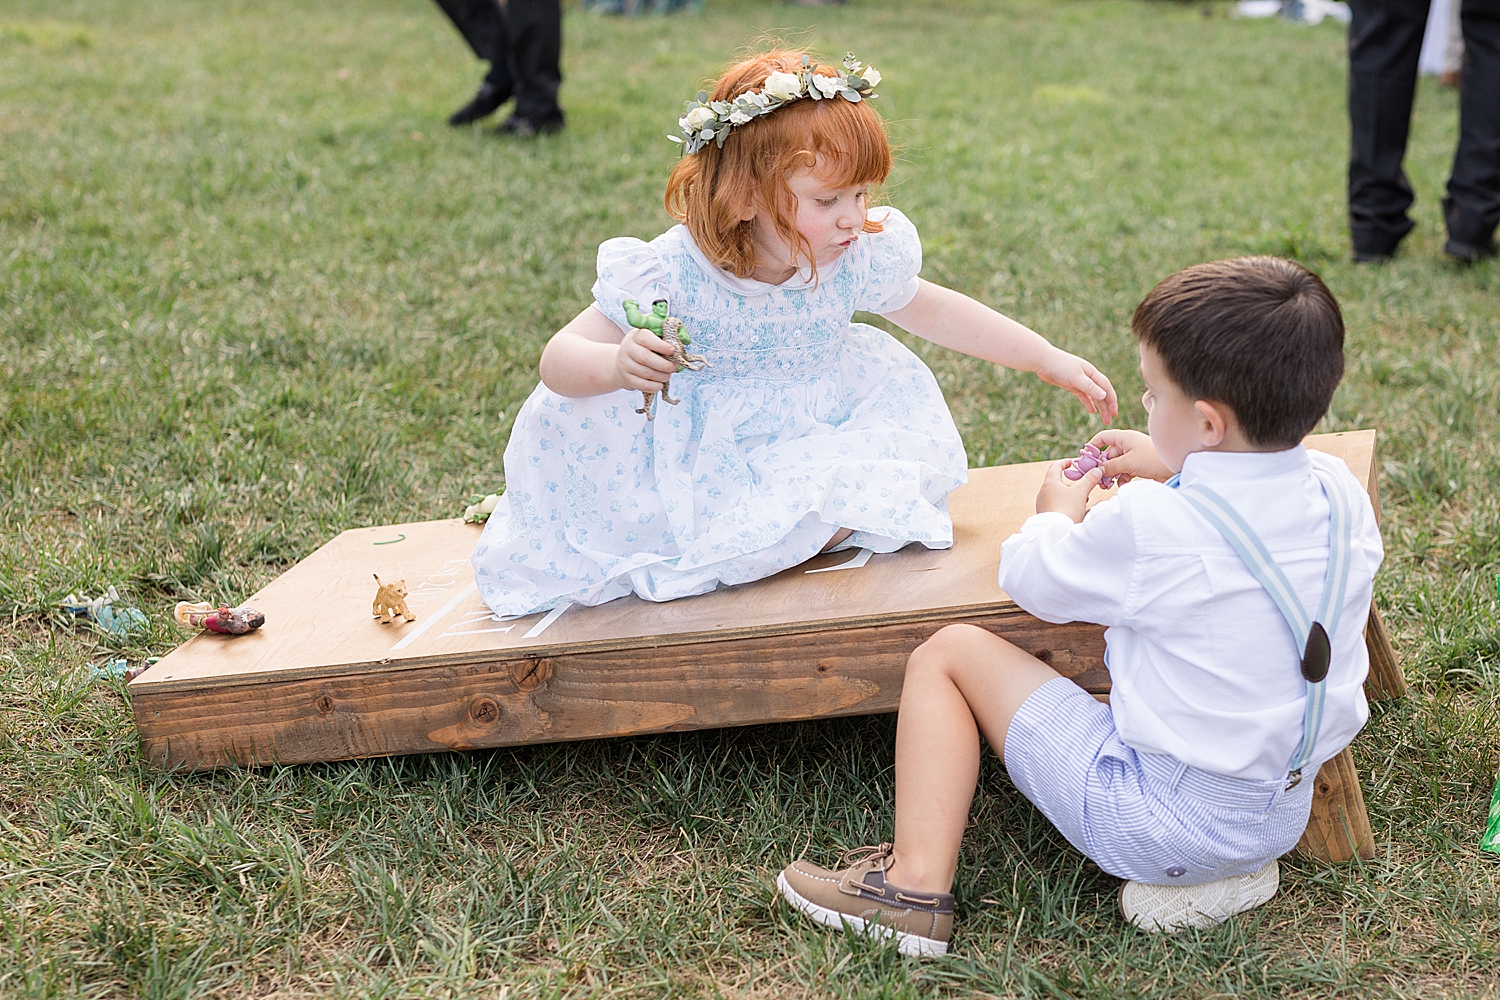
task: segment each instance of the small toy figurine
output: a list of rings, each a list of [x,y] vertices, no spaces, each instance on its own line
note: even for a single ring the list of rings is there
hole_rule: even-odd
[[[105,594],[93,599],[69,593],[60,605],[63,611],[76,617],[85,618],[94,622],[111,635],[125,637],[146,627],[148,623],[145,614],[136,608],[115,604],[122,599],[112,584]]]
[[[1080,449],[1080,455],[1069,468],[1064,470],[1064,476],[1070,480],[1077,481],[1095,468],[1104,465],[1107,460],[1107,454],[1102,452],[1090,442]],[[1099,481],[1098,486],[1106,490],[1113,488],[1117,479],[1112,476],[1105,476]]]
[[[261,627],[265,621],[265,615],[249,607],[230,608],[217,607],[207,602],[194,603],[178,601],[173,614],[174,620],[185,627],[195,627],[219,634],[232,635],[241,635]]]
[[[622,303],[627,320],[632,327],[649,330],[658,336],[672,341],[673,353],[668,357],[678,365],[677,371],[687,370],[696,371],[710,365],[702,355],[691,354],[685,350],[691,339],[680,319],[669,315],[667,299],[655,299],[650,313],[642,313],[637,302],[632,299],[625,299]],[[647,421],[653,420],[656,392],[643,392],[644,404],[635,412],[645,414]],[[670,384],[669,378],[660,393],[664,402],[676,405],[679,401],[668,394]]]
[[[399,617],[409,622],[417,619],[410,611],[405,600],[408,591],[404,579],[390,585],[383,584],[379,577],[374,575],[379,589],[373,603],[372,610],[374,617],[381,618],[385,624],[394,624],[394,618]]]

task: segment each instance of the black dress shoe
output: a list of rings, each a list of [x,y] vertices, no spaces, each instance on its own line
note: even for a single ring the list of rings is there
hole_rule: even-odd
[[[1497,253],[1497,247],[1493,238],[1482,244],[1473,244],[1449,238],[1444,247],[1444,252],[1459,261],[1466,264],[1473,264],[1483,259],[1496,257]]]
[[[482,119],[492,114],[511,97],[511,93],[486,80],[480,87],[471,101],[452,115],[448,120],[449,126],[460,127]]]
[[[559,132],[564,126],[565,121],[562,112],[558,111],[555,115],[550,116],[540,121],[534,121],[519,115],[513,114],[497,129],[497,133],[509,135],[519,138],[530,139],[538,135]]]

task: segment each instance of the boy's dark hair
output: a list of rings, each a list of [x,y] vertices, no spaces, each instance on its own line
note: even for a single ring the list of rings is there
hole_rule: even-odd
[[[1209,262],[1184,269],[1163,280],[1141,301],[1130,322],[1138,341],[1154,349],[1172,380],[1189,397],[1221,403],[1231,409],[1249,441],[1260,446],[1294,447],[1314,428],[1327,410],[1344,370],[1344,326],[1339,306],[1319,276],[1291,261],[1267,255]]]

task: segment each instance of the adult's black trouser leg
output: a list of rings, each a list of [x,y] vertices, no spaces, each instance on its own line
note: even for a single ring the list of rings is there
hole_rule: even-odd
[[[1421,45],[1431,0],[1351,0],[1353,17],[1349,33],[1349,106],[1352,139],[1348,183],[1350,229],[1355,253],[1390,254],[1413,225],[1406,213],[1413,200],[1413,191],[1402,167],[1407,142]]]
[[[559,0],[506,0],[506,12],[516,96],[515,115],[535,125],[561,122],[562,113],[558,103],[558,92],[560,87],[561,9]]]
[[[502,10],[497,0],[435,0],[479,58],[490,62],[490,70],[485,80],[507,95],[514,91],[514,80],[511,62],[509,36]]]
[[[1461,15],[1465,50],[1460,108],[1460,136],[1444,208],[1450,239],[1474,246],[1484,246],[1492,237],[1500,220],[1500,0],[1463,0]]]

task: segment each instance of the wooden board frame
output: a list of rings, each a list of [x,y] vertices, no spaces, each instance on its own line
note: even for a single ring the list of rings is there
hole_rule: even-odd
[[[335,760],[372,756],[528,744],[896,711],[907,656],[939,627],[958,620],[980,625],[1032,652],[1097,696],[1108,697],[1102,628],[1085,624],[1051,625],[1022,612],[994,583],[999,543],[1029,515],[1046,462],[971,471],[971,483],[952,495],[955,547],[943,553],[911,548],[870,561],[879,571],[829,572],[814,578],[801,566],[764,581],[658,606],[629,597],[597,608],[573,609],[545,626],[537,616],[510,624],[491,623],[461,586],[477,530],[449,521],[347,531],[246,602],[269,615],[262,633],[235,639],[204,634],[189,641],[129,685],[146,758],[157,767],[190,769]],[[418,624],[385,627],[368,618],[375,587],[366,570],[377,563],[414,566],[443,556],[444,587],[414,592]],[[1325,782],[1347,820],[1330,826],[1312,853],[1334,858],[1341,829],[1349,852],[1371,850],[1362,799],[1355,810],[1346,800],[1360,791],[1350,762],[1339,782]],[[1378,504],[1373,430],[1310,437],[1309,446],[1344,458]],[[1406,684],[1374,609],[1366,636],[1372,652],[1371,696],[1404,694]],[[299,591],[331,571],[336,581],[316,595]],[[816,571],[850,560],[837,552],[808,565]],[[425,648],[445,635],[450,647]]]

